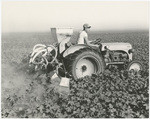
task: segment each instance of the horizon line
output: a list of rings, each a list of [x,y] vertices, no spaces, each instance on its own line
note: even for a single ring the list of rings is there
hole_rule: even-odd
[[[101,29],[90,30],[90,32],[125,32],[129,31],[127,32],[132,31],[138,32],[141,31],[145,31],[149,32],[149,28],[147,29],[120,29],[116,30],[118,29],[114,30],[99,30]],[[26,33],[24,32],[28,33],[39,32],[43,33],[41,32],[51,32],[51,30],[48,31],[48,30],[43,31],[45,30],[41,31],[11,31],[7,32],[1,31],[1,33]],[[76,32],[82,30],[80,29],[75,29],[72,31]]]

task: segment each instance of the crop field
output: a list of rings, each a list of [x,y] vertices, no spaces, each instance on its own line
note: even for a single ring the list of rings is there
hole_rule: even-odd
[[[55,42],[52,37],[50,32],[18,33],[2,33],[2,54],[1,61],[2,65],[1,92],[1,111],[2,117],[9,117],[13,118],[18,117],[32,118],[36,117],[40,118],[44,117],[45,118],[49,117],[50,118],[69,118],[73,117],[82,118],[98,118],[96,117],[106,118],[137,117],[135,118],[142,117],[149,117],[149,96],[148,92],[149,88],[149,35],[148,31],[140,31],[112,32],[97,32],[99,31],[91,32],[88,39],[93,40],[98,38],[102,38],[102,42],[130,42],[135,50],[133,58],[141,62],[143,66],[143,71],[139,77],[133,77],[125,71],[120,71],[115,68],[111,69],[107,69],[104,73],[104,75],[100,74],[85,78],[77,80],[71,80],[70,84],[70,88],[63,88],[59,86],[60,79],[56,78],[50,83],[46,82],[45,76],[41,76],[37,79],[36,75],[27,73],[27,68],[26,64],[22,61],[32,50],[33,46],[37,44],[50,44]],[[77,37],[77,33],[75,32],[71,39],[72,42],[76,42]]]

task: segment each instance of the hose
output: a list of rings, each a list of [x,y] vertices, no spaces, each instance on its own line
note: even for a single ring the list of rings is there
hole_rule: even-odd
[[[45,47],[47,45],[42,44],[38,44],[33,47],[33,52],[36,48],[37,47]]]
[[[43,62],[45,61],[46,62],[46,66],[49,64],[47,63],[52,63],[56,60],[57,54],[57,49],[52,45],[47,45],[47,46],[42,44],[38,44],[34,46],[33,49],[32,53],[31,54],[29,63],[32,63],[37,65],[45,63]],[[54,50],[55,52],[55,57],[54,55],[52,61],[49,62],[47,58],[46,57],[47,54],[51,54],[52,56],[51,51]],[[35,60],[40,54],[41,56],[41,61],[40,62],[36,62]]]

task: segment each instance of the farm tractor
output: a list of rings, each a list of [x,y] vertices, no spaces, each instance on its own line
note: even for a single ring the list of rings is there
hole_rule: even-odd
[[[30,65],[34,65],[34,69],[37,70],[44,70],[47,74],[51,72],[56,72],[56,73],[59,77],[70,78],[81,78],[86,76],[90,76],[93,74],[103,73],[106,68],[112,65],[120,66],[124,66],[125,70],[137,72],[141,70],[142,70],[142,66],[140,62],[134,61],[133,60],[133,53],[134,51],[130,43],[117,42],[111,43],[101,43],[101,39],[97,39],[90,42],[99,45],[99,47],[92,47],[85,44],[72,44],[70,40],[73,33],[73,29],[71,28],[51,28],[51,32],[53,37],[55,41],[55,43],[48,45],[38,44],[33,47],[33,51],[31,52],[30,57],[29,63]]]

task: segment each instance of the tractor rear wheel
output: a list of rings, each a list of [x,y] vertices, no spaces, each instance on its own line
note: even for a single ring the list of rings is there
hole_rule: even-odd
[[[80,78],[87,76],[91,76],[92,74],[99,73],[103,72],[105,67],[105,62],[104,64],[103,58],[97,51],[90,49],[82,49],[78,51],[77,51],[69,56],[70,57],[66,59],[70,59],[69,61],[70,63],[68,69],[69,74],[71,74],[75,79]]]

